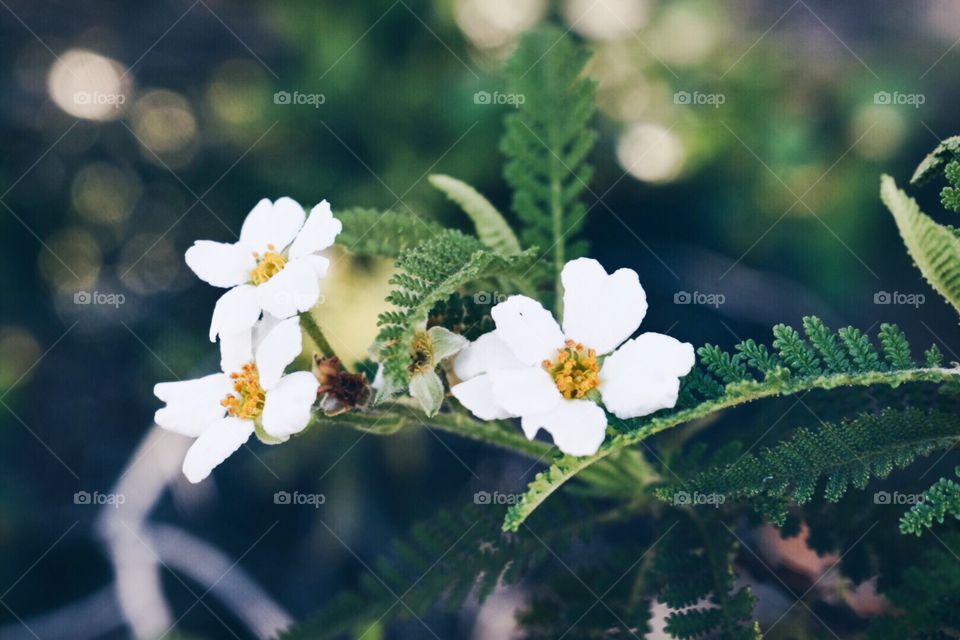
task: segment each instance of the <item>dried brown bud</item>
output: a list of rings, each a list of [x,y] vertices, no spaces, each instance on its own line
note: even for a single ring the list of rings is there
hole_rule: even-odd
[[[326,416],[332,416],[358,408],[365,408],[371,397],[370,386],[366,376],[361,373],[352,373],[346,370],[337,356],[325,358],[314,353],[314,364],[313,371],[319,382],[318,394],[321,398],[321,406]]]

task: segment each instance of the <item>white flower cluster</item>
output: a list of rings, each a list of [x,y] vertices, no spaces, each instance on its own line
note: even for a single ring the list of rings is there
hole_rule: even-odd
[[[558,449],[577,456],[594,454],[605,439],[609,413],[622,420],[642,416],[676,405],[680,379],[694,367],[693,346],[658,333],[646,333],[629,340],[647,313],[646,295],[635,272],[625,268],[610,274],[592,258],[569,261],[562,270],[564,318],[562,328],[538,301],[515,294],[491,309],[496,329],[472,342],[439,326],[417,331],[412,346],[407,389],[429,417],[440,411],[446,393],[436,368],[453,359],[446,369],[452,395],[481,421],[518,418],[525,435],[532,440],[542,428],[551,434]],[[184,459],[183,472],[190,481],[199,482],[254,434],[266,444],[280,443],[307,427],[320,384],[312,372],[283,373],[287,366],[302,352],[302,339],[298,314],[313,308],[319,297],[319,282],[327,273],[329,261],[317,253],[331,246],[343,227],[324,200],[307,215],[299,204],[287,197],[273,202],[262,200],[247,216],[236,244],[198,241],[186,252],[186,263],[205,282],[228,289],[216,303],[210,327],[210,340],[220,340],[221,372],[194,380],[157,384],[154,393],[167,405],[156,412],[156,422],[164,428],[196,439]],[[384,388],[383,369],[372,386]]]
[[[302,206],[286,196],[274,202],[263,198],[246,217],[238,242],[230,244],[199,240],[186,252],[186,262],[196,275],[211,285],[229,289],[217,300],[210,327],[210,341],[220,340],[221,371],[198,379],[156,384],[154,394],[167,405],[156,412],[155,423],[168,430],[196,439],[185,457],[182,471],[191,482],[199,482],[256,433],[261,442],[276,444],[303,430],[309,424],[311,408],[317,398],[318,380],[311,372],[303,371],[283,375],[286,368],[303,350],[298,313],[310,310],[319,300],[319,281],[326,275],[330,261],[318,253],[332,245],[343,227],[325,200],[314,207],[308,218]]]

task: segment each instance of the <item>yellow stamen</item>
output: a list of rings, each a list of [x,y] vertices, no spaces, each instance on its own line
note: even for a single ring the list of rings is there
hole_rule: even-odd
[[[260,285],[268,281],[283,269],[288,259],[275,250],[275,245],[269,244],[268,249],[262,256],[256,252],[252,253],[258,262],[256,267],[251,272],[251,281],[256,285]]]
[[[229,394],[221,401],[221,405],[225,407],[229,415],[244,419],[256,419],[262,414],[265,401],[265,393],[259,381],[259,374],[256,364],[249,363],[244,365],[240,372],[233,373],[229,376],[234,380],[234,393]]]
[[[568,339],[564,348],[559,349],[555,361],[545,360],[542,364],[543,368],[553,377],[558,389],[566,399],[579,399],[585,397],[587,393],[599,385],[599,375],[600,367],[595,349],[586,349],[583,345]]]
[[[426,331],[417,331],[411,344],[410,354],[411,358],[411,363],[407,369],[412,373],[424,373],[433,371],[435,366],[433,352],[433,345]]]

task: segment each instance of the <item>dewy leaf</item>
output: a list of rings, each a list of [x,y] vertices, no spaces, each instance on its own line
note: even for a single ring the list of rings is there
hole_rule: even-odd
[[[893,215],[906,246],[917,266],[934,289],[941,293],[953,307],[960,311],[960,239],[954,229],[937,223],[921,211],[917,202],[897,187],[892,177],[884,175],[881,182],[881,198]]]
[[[451,200],[457,203],[472,220],[475,226],[478,238],[486,245],[497,252],[506,255],[515,254],[521,251],[520,243],[512,229],[503,216],[486,198],[470,185],[450,176],[435,174],[428,178],[432,185],[441,191]]]

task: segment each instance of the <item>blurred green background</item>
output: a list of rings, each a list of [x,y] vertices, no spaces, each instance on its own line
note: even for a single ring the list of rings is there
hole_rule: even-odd
[[[403,209],[465,229],[465,219],[424,180],[436,171],[470,182],[505,211],[510,207],[498,147],[503,116],[513,107],[476,97],[505,91],[499,67],[522,32],[546,20],[560,23],[595,52],[588,71],[597,80],[600,113],[586,229],[595,256],[610,270],[623,266],[637,270],[651,300],[645,327],[696,343],[732,344],[745,337],[766,338],[770,325],[816,313],[833,326],[898,322],[920,344],[936,343],[954,360],[956,318],[915,271],[877,194],[882,171],[902,182],[936,141],[960,131],[953,85],[960,56],[960,6],[948,0],[883,1],[449,0],[239,2],[168,0],[139,3],[3,0],[0,5],[0,137],[0,432],[3,436],[0,508],[0,623],[8,633],[26,633],[18,624],[75,602],[111,583],[113,570],[97,527],[98,509],[74,502],[75,491],[109,492],[152,424],[154,382],[202,375],[217,367],[216,349],[205,337],[218,291],[196,279],[183,264],[183,251],[197,238],[232,241],[245,215],[259,198],[289,195],[309,206],[326,197],[336,209],[355,206]],[[199,535],[235,559],[292,616],[300,619],[364,573],[363,565],[413,520],[489,486],[521,487],[535,472],[522,460],[441,434],[416,429],[384,440],[346,430],[314,431],[291,446],[241,450],[199,488],[178,480],[150,516]],[[342,256],[318,315],[334,344],[355,359],[364,356],[386,288],[389,266]],[[189,609],[178,625],[201,637],[249,637],[250,631],[214,601]],[[270,498],[276,490],[322,492],[328,499],[320,510],[280,508]],[[203,592],[167,575],[163,583],[177,617]],[[453,637],[471,637],[469,616],[440,623]],[[924,295],[923,304],[896,304],[894,293]],[[934,188],[919,197],[929,212],[939,212]],[[156,464],[148,450],[133,466]],[[128,637],[122,626],[98,637]],[[86,305],[81,292],[102,294]]]

